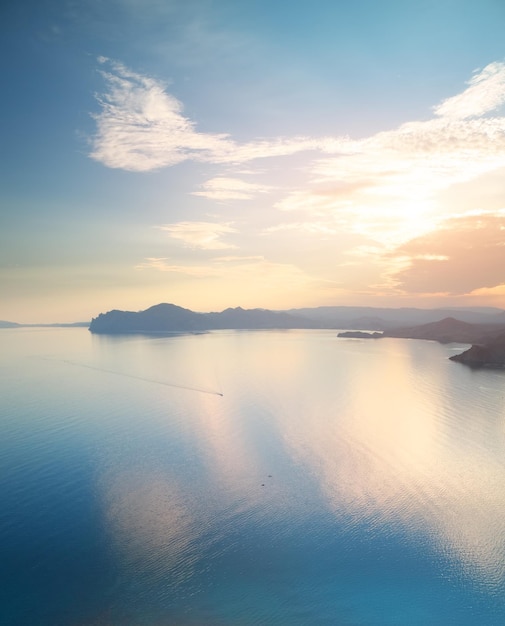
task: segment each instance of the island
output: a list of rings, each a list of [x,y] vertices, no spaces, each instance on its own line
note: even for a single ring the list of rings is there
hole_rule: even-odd
[[[356,331],[345,331],[338,333],[337,337],[348,338],[372,339],[377,339],[382,337],[383,333],[376,332]]]

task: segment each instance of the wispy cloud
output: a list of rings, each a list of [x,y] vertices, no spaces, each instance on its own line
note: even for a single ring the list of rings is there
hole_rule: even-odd
[[[236,285],[236,293],[252,291],[260,303],[260,294],[265,290],[275,290],[281,288],[304,288],[309,284],[313,285],[317,283],[327,288],[330,282],[316,279],[292,264],[288,263],[273,262],[260,255],[256,256],[233,256],[217,257],[211,259],[204,265],[182,265],[174,264],[166,257],[146,258],[135,267],[139,270],[152,270],[164,272],[184,274],[190,277],[199,278],[214,277],[231,285]]]
[[[339,230],[337,225],[332,225],[326,221],[319,222],[315,221],[310,221],[306,222],[298,222],[284,223],[266,228],[263,232],[265,234],[294,231],[298,233],[318,235],[319,238],[330,237],[338,234]]]
[[[206,181],[202,185],[203,191],[192,192],[193,195],[205,197],[209,199],[221,201],[232,200],[247,200],[252,198],[258,193],[266,193],[271,189],[270,186],[257,184],[244,181],[240,179],[227,177],[217,177]]]
[[[242,255],[230,255],[226,256],[215,257],[213,260],[215,263],[224,264],[222,263],[238,264],[242,264],[252,262],[262,262],[265,260],[263,256],[259,255],[248,255],[250,256]]]
[[[233,249],[238,247],[231,243],[223,241],[222,237],[228,234],[237,233],[236,229],[227,224],[208,222],[179,222],[179,223],[160,225],[158,228],[168,233],[172,239],[179,240],[189,247],[207,250]]]
[[[218,271],[214,268],[207,266],[203,266],[183,265],[171,263],[169,258],[163,257],[149,257],[144,259],[144,261],[135,266],[135,269],[140,270],[155,270],[163,272],[175,273],[197,278],[205,278],[218,275]]]

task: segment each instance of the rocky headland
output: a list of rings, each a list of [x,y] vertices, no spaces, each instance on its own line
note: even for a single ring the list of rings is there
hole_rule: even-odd
[[[462,353],[450,357],[451,360],[474,367],[502,368],[505,367],[505,332],[493,337],[482,344],[474,344],[467,350]]]

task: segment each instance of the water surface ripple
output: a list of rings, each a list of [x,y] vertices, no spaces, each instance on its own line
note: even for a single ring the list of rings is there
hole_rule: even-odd
[[[472,370],[447,360],[460,346],[391,338],[374,341],[337,338],[335,331],[228,331],[167,337],[111,337],[90,335],[85,329],[8,329],[0,331],[0,379],[2,434],[0,448],[1,624],[53,626],[279,625],[386,626],[503,626],[505,619],[505,372]]]

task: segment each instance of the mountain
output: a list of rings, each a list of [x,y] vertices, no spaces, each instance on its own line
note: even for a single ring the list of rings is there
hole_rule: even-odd
[[[392,329],[384,331],[384,336],[391,337],[419,339],[434,340],[443,343],[455,342],[466,343],[477,343],[486,340],[490,335],[495,334],[504,329],[504,325],[480,324],[472,324],[450,317],[442,319],[442,320],[412,327]]]
[[[186,331],[197,331],[206,329],[203,315],[181,307],[171,304],[162,303],[151,307],[144,311],[136,312],[113,310],[92,319],[89,330],[94,333],[110,334],[140,332],[163,332]]]
[[[451,360],[465,364],[474,367],[505,367],[505,331],[482,344],[475,344],[463,353],[450,357]]]
[[[89,329],[92,333],[103,334],[140,333],[191,332],[224,329],[272,329],[319,328],[319,323],[283,312],[255,309],[245,310],[240,307],[227,309],[221,312],[199,313],[171,304],[162,303],[154,306],[144,311],[136,312],[113,310],[100,315],[92,320]]]

